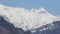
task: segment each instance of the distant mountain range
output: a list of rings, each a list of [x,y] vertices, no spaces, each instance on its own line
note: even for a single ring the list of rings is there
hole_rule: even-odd
[[[42,7],[38,9],[33,9],[29,10],[24,8],[19,8],[13,7],[5,6],[1,4],[0,5],[0,16],[4,17],[4,19],[14,25],[14,27],[19,28],[21,28],[25,31],[29,31],[29,29],[32,33],[36,34],[35,33],[41,34],[39,33],[44,34],[48,34],[46,33],[50,34],[51,31],[51,33],[51,34],[55,34],[53,33],[52,32],[55,32],[55,33],[56,34],[56,32],[58,33],[59,34],[57,31],[60,31],[60,16],[54,16],[51,14],[46,10]]]

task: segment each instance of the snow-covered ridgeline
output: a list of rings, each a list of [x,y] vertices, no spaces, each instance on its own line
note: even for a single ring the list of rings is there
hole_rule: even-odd
[[[44,8],[36,9],[28,10],[24,8],[18,8],[10,7],[2,5],[0,5],[0,15],[5,17],[3,18],[8,21],[14,25],[15,27],[20,28],[21,28],[26,31],[27,30],[35,29],[40,27],[41,26],[51,23],[55,20],[56,17],[47,12]]]

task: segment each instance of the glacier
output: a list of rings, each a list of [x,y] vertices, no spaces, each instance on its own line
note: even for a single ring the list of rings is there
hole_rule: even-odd
[[[46,10],[42,7],[38,9],[33,9],[29,10],[24,8],[12,7],[7,6],[0,4],[0,16],[3,16],[5,20],[9,22],[15,26],[15,27],[20,28],[21,28],[25,31],[31,30],[31,32],[35,32],[35,29],[40,28],[43,26],[51,23],[52,26],[54,26],[52,23],[52,22],[60,20],[59,17],[55,16],[51,14]],[[46,30],[46,28],[43,28],[42,30]],[[41,28],[40,30],[41,31]]]

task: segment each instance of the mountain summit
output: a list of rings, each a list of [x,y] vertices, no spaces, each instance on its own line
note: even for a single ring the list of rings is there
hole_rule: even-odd
[[[44,25],[54,22],[56,20],[56,16],[51,15],[50,13],[43,8],[41,7],[40,9],[36,9],[28,10],[24,8],[18,8],[10,7],[2,5],[0,5],[0,15],[4,17],[5,20],[13,24],[15,27],[20,28],[21,28],[25,31],[34,29],[39,28]]]

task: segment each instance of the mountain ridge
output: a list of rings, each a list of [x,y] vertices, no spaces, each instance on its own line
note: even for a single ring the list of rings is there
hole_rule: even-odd
[[[42,26],[53,22],[57,20],[56,19],[57,17],[52,15],[45,10],[44,8],[36,9],[28,10],[24,8],[18,8],[10,7],[2,5],[0,5],[0,15],[4,17],[4,19],[8,21],[14,25],[14,26],[18,28],[22,28],[24,31],[34,29],[38,28]],[[33,26],[33,24],[34,24],[34,25]]]

